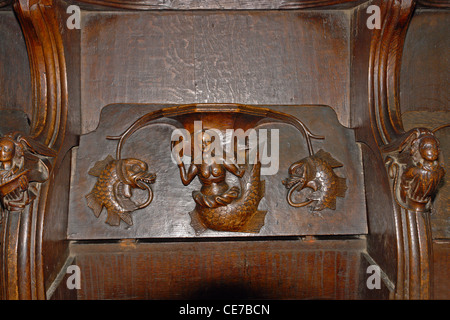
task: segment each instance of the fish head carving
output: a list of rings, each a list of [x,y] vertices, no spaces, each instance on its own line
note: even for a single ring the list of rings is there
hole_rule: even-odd
[[[289,168],[288,172],[289,176],[284,180],[282,182],[284,186],[288,189],[292,188],[296,184],[300,186],[304,184],[306,180],[306,164],[304,160],[300,160],[292,164]]]
[[[142,189],[146,188],[141,183],[150,184],[154,183],[156,178],[156,174],[148,172],[148,165],[144,162],[140,160],[132,158],[127,159],[119,160],[117,164],[119,177],[122,182],[129,185],[134,188],[138,188]]]
[[[336,209],[336,197],[344,197],[347,188],[346,179],[336,175],[333,169],[343,165],[335,159],[327,152],[321,149],[315,154],[293,163],[288,169],[289,177],[282,182],[288,190],[287,200],[290,205],[294,207],[303,207],[312,204],[312,211],[319,211],[328,208],[334,210]],[[296,202],[292,199],[294,191],[300,192],[305,188],[309,188],[314,191],[306,196],[306,200],[302,202]]]

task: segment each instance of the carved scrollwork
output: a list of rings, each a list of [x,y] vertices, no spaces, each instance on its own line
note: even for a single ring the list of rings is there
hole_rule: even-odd
[[[282,182],[288,190],[287,200],[290,205],[294,207],[303,207],[311,204],[312,211],[320,211],[326,208],[336,210],[336,197],[344,197],[347,189],[346,182],[346,178],[338,177],[332,169],[344,166],[329,154],[321,149],[315,154],[305,158],[292,164],[289,169],[289,177]],[[314,191],[307,196],[305,201],[297,203],[292,199],[294,191],[299,192],[306,188],[310,188]]]
[[[129,225],[133,224],[131,213],[136,210],[141,209],[149,205],[153,199],[153,192],[150,186],[156,180],[156,174],[148,172],[148,164],[138,159],[131,158],[115,160],[111,155],[105,159],[97,162],[89,172],[89,174],[98,178],[96,183],[90,193],[86,195],[87,203],[92,210],[97,219],[104,207],[107,211],[107,218],[106,223],[113,226],[118,226],[121,220]],[[148,191],[148,197],[146,201],[140,204],[135,203],[132,199],[132,189],[137,188]]]
[[[46,181],[49,176],[50,164],[47,158],[56,156],[54,151],[35,141],[18,133],[12,133],[0,137],[0,200],[3,210],[10,212],[22,210],[36,198],[37,192],[37,185]]]
[[[387,152],[385,160],[389,175],[393,182],[394,195],[398,204],[403,208],[407,210],[418,211],[424,211],[429,210],[432,198],[435,194],[438,188],[439,184],[445,173],[445,170],[439,162],[439,156],[440,152],[439,141],[431,130],[423,128],[417,128],[408,132],[397,142],[392,144],[389,148],[384,148]]]

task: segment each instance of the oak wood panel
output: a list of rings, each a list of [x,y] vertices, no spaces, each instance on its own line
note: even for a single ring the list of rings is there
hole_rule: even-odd
[[[429,9],[422,8],[417,9],[411,21],[405,41],[405,46],[402,61],[402,66],[400,88],[400,95],[403,113],[410,111],[450,111],[449,83],[450,65],[448,50],[450,46],[450,39],[448,35],[450,32],[450,16],[445,10]]]
[[[206,12],[104,12],[84,12],[81,39],[81,90],[82,134],[94,130],[97,125],[101,108],[110,103],[232,103],[255,104],[327,104],[335,109],[342,124],[349,125],[349,39],[350,16],[346,10],[312,10],[299,12],[289,11],[258,12],[254,11]]]
[[[69,15],[67,12],[67,3],[63,1],[57,1],[55,5],[55,10],[58,22],[64,49],[64,55],[66,63],[67,76],[68,106],[69,111],[67,119],[67,129],[65,141],[66,147],[70,148],[78,143],[78,137],[81,132],[81,92],[80,88],[81,58],[81,30],[77,29],[71,29],[67,28],[66,23]]]
[[[72,254],[76,255],[76,263],[81,269],[81,288],[78,292],[78,299],[216,299],[221,298],[244,299],[358,299],[359,268],[361,251],[364,247],[364,240],[354,239],[350,240],[303,241],[299,240],[245,242],[241,241],[219,242],[145,243],[128,242],[104,244],[92,244],[74,243],[70,246]]]
[[[396,265],[393,262],[397,260],[397,253],[395,227],[391,206],[393,199],[389,191],[389,185],[387,179],[387,175],[384,171],[384,166],[379,155],[363,143],[362,147],[366,198],[368,227],[367,246],[367,250],[372,257],[388,276],[392,280],[396,279],[397,271]]]
[[[351,82],[350,91],[351,127],[355,128],[356,141],[361,142],[361,148],[363,156],[363,164],[367,212],[368,233],[367,238],[367,250],[369,254],[392,280],[396,279],[397,273],[396,265],[392,262],[397,261],[397,253],[396,232],[394,223],[392,198],[384,163],[373,135],[369,105],[369,61],[371,45],[371,41],[374,31],[367,28],[367,14],[366,9],[370,4],[366,3],[356,8],[352,13],[352,26],[353,34],[351,44]]]
[[[12,10],[2,10],[0,13],[0,108],[5,109],[12,109],[21,110],[27,114],[31,119],[31,78],[26,46],[25,41],[19,23]]]
[[[388,300],[392,294],[391,289],[392,291],[392,279],[385,280],[383,273],[385,271],[378,265],[376,260],[375,262],[366,252],[362,254],[360,263],[359,294],[359,298],[365,300]],[[376,266],[380,267],[380,278],[379,287],[373,287],[371,288],[367,285],[368,279],[370,284],[374,284],[374,280],[372,277],[369,281],[369,277],[371,277],[374,273],[373,269],[369,269],[370,266]],[[389,286],[387,285],[386,281],[390,281]]]
[[[49,189],[49,203],[52,204],[48,208],[45,214],[42,241],[43,262],[44,268],[43,267],[45,286],[46,290],[53,281],[67,257],[68,253],[68,243],[66,234],[67,230],[68,218],[69,194],[70,186],[69,182],[71,173],[71,154],[70,150],[63,158],[62,162],[60,167],[56,168],[54,173],[55,177]]]
[[[154,0],[142,0],[138,1],[132,0],[82,0],[80,1],[69,1],[85,8],[95,9],[99,10],[107,8],[142,10],[267,10],[290,9],[300,9],[332,6],[342,8],[346,8],[356,6],[365,0],[273,0],[261,0],[257,1],[247,0],[175,0],[168,1]]]
[[[439,299],[450,300],[450,240],[435,240],[433,243],[434,267],[434,299]]]

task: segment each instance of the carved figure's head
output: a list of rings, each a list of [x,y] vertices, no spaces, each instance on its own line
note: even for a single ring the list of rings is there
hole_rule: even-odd
[[[7,137],[2,137],[0,140],[0,162],[11,162],[15,155],[15,142],[11,139]]]
[[[199,131],[193,134],[193,142],[198,146],[200,150],[204,153],[210,152],[212,147],[217,148],[216,144],[217,144],[221,145],[220,136],[220,134],[212,129],[207,129],[209,130],[205,130]],[[217,141],[215,140],[218,139]]]
[[[437,139],[433,136],[429,135],[431,136],[426,136],[421,138],[419,144],[419,152],[422,158],[428,161],[434,161],[438,159],[440,150],[439,147],[439,143]]]

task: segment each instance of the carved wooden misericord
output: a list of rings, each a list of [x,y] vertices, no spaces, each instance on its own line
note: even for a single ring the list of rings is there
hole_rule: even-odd
[[[192,196],[196,206],[190,213],[191,225],[198,235],[208,229],[218,231],[258,233],[264,224],[267,211],[258,208],[266,192],[265,181],[261,179],[261,148],[250,149],[248,140],[242,145],[234,144],[236,136],[227,137],[226,130],[244,129],[248,132],[270,122],[292,125],[300,134],[298,140],[305,139],[308,157],[291,165],[289,172],[291,176],[286,184],[288,191],[287,202],[294,207],[302,207],[292,202],[292,191],[308,187],[314,190],[306,204],[317,202],[313,210],[336,209],[336,197],[345,197],[346,184],[345,179],[337,176],[332,169],[343,165],[322,149],[315,154],[313,150],[311,139],[323,139],[324,137],[312,134],[302,121],[289,114],[259,107],[239,105],[203,105],[199,104],[165,108],[145,114],[136,120],[119,136],[107,136],[111,140],[118,140],[116,152],[116,160],[110,156],[106,159],[98,162],[88,173],[98,178],[93,190],[86,196],[88,205],[98,217],[104,206],[108,212],[107,224],[119,226],[120,219],[131,225],[130,212],[146,207],[152,201],[153,193],[149,187],[138,182],[154,183],[155,175],[147,173],[147,165],[138,159],[121,159],[121,152],[128,138],[135,132],[161,119],[176,119],[180,127],[190,132],[177,141],[167,141],[166,146],[170,146],[173,152],[172,156],[177,164],[182,184],[188,186],[197,176],[201,184],[200,190],[193,191]],[[131,188],[148,188],[150,197],[141,206],[131,201]],[[239,184],[231,186],[226,181],[227,174],[231,174],[238,178]],[[241,115],[246,122],[227,121],[237,114]],[[196,122],[203,118],[201,130],[196,129]],[[191,159],[187,164],[182,161],[187,156]],[[188,141],[189,149],[180,148]],[[164,141],[159,141],[158,145],[165,146]],[[237,159],[245,159],[239,163]]]

